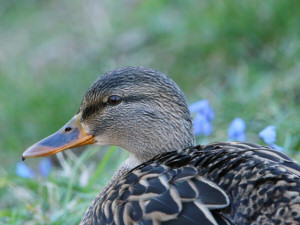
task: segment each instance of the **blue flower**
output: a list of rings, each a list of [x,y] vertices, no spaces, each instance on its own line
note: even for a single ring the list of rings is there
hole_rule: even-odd
[[[214,111],[211,107],[209,103],[209,101],[204,99],[205,100],[201,100],[197,102],[196,102],[189,106],[189,109],[191,113],[198,113],[204,115],[208,121],[212,121],[214,118]]]
[[[270,145],[270,147],[281,152],[285,151],[283,149],[283,148],[275,144],[271,144],[273,145]]]
[[[276,127],[272,125],[270,126],[268,126],[261,131],[259,133],[260,138],[262,138],[264,142],[270,145],[275,143],[276,139]]]
[[[34,171],[23,162],[18,162],[16,165],[16,174],[20,177],[28,179],[33,179],[35,176],[36,175]]]
[[[214,111],[207,100],[201,100],[197,102],[196,102],[189,106],[189,110],[196,115],[193,121],[194,127],[194,131],[195,135],[205,134],[203,135],[208,136],[212,133],[213,127],[211,122],[214,118]]]
[[[245,135],[246,125],[243,119],[239,118],[235,118],[231,123],[228,129],[228,132],[229,140],[243,141],[247,140],[246,139]]]
[[[283,148],[275,144],[276,138],[276,127],[273,125],[269,126],[268,126],[261,131],[259,133],[260,138],[262,138],[265,143],[269,145],[268,146],[274,149],[282,152],[283,150]]]
[[[52,164],[50,159],[48,158],[44,158],[41,162],[40,160],[39,166],[39,170],[40,174],[44,177],[48,177],[49,175],[52,170]]]
[[[203,135],[208,136],[212,133],[213,128],[211,123],[201,114],[196,114],[195,118],[193,122],[194,126],[194,131],[195,135],[205,134]]]

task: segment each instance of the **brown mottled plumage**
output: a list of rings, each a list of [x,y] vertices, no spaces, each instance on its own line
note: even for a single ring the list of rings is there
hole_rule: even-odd
[[[32,157],[49,155],[68,148],[95,142],[101,145],[119,145],[130,152],[130,156],[120,167],[110,181],[98,195],[88,209],[81,223],[86,225],[107,224],[175,225],[186,224],[300,224],[300,166],[285,154],[269,148],[253,144],[233,142],[223,142],[193,147],[195,143],[191,119],[184,96],[177,85],[169,78],[155,70],[139,67],[130,67],[111,71],[101,76],[91,86],[84,97],[78,113],[72,120],[57,133],[36,144],[23,153],[23,157]]]
[[[119,183],[112,187],[102,195],[96,198],[83,219],[82,224],[166,224],[170,225],[179,224],[300,224],[300,166],[284,154],[274,150],[254,144],[231,142],[221,142],[202,146],[198,146],[180,151],[169,152],[157,156],[127,173]]]

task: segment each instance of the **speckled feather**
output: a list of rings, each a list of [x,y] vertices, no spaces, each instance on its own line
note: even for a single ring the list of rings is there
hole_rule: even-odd
[[[122,163],[109,181],[102,189],[87,210],[81,224],[90,225],[192,225],[276,224],[300,224],[300,165],[283,153],[261,146],[247,143],[227,142],[214,143],[203,146],[195,146],[195,141],[192,120],[184,95],[174,81],[158,71],[142,67],[129,67],[113,70],[101,76],[90,86],[83,99],[78,112],[62,129],[28,148],[22,155],[25,158],[50,155],[69,148],[94,143],[100,145],[113,145],[122,147],[130,153],[128,158]]]
[[[253,144],[232,142],[221,142],[202,146],[198,146],[180,151],[173,151],[158,155],[127,173],[119,183],[109,189],[103,196],[96,199],[83,219],[82,224],[160,224],[164,225],[189,224],[300,224],[300,166],[286,155],[275,150]]]
[[[300,172],[299,165],[284,154],[258,145],[231,142],[225,143],[215,143],[204,146],[190,147],[195,145],[192,120],[184,95],[178,86],[170,78],[156,70],[142,67],[128,67],[110,71],[99,77],[90,87],[84,97],[76,117],[80,118],[81,125],[86,133],[93,136],[96,143],[100,145],[115,145],[126,149],[130,154],[129,158],[123,162],[108,183],[97,196],[86,212],[81,224],[91,225],[104,224],[178,225],[199,224],[300,224]],[[108,99],[113,96],[117,96],[121,100],[116,104],[109,104]]]

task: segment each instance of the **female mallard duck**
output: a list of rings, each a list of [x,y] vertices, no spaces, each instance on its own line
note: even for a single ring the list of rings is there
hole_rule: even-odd
[[[32,146],[23,153],[23,158],[46,156],[74,147],[95,143],[102,145],[117,145],[129,151],[130,155],[128,159],[124,161],[109,182],[98,195],[86,212],[81,224],[140,224],[144,225],[157,224],[171,225],[194,224],[300,224],[300,166],[294,161],[283,153],[261,146],[253,144],[232,142],[223,142],[197,146],[193,147],[195,143],[191,118],[184,95],[176,84],[165,75],[155,70],[139,67],[130,67],[111,71],[98,78],[90,87],[84,97],[78,112],[70,121],[57,132]]]

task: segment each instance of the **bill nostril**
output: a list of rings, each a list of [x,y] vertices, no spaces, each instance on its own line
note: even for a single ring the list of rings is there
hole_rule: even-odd
[[[67,132],[72,130],[72,127],[66,127],[65,130]]]

